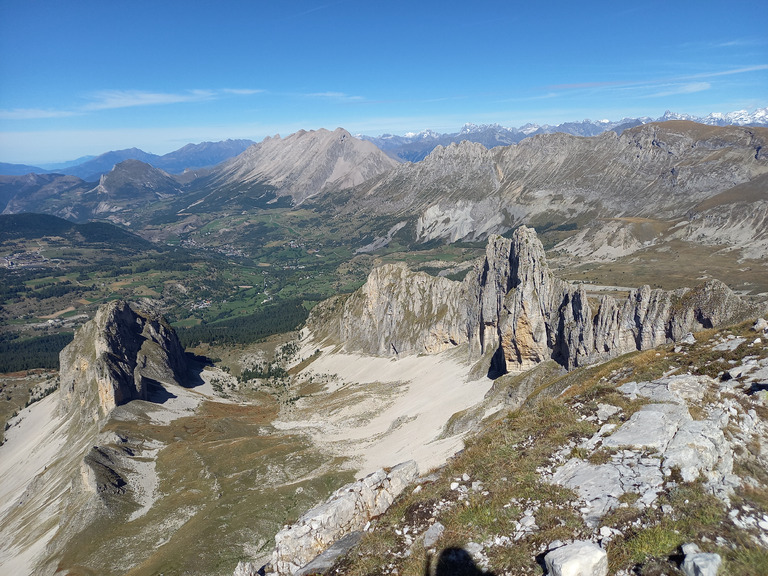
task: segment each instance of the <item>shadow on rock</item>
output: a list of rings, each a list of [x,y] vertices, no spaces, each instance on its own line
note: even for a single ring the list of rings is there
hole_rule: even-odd
[[[184,377],[179,383],[185,388],[193,389],[206,383],[201,376],[202,373],[205,368],[214,366],[214,362],[209,358],[189,352],[185,352],[186,370]]]
[[[496,576],[491,572],[484,571],[478,567],[469,552],[461,548],[447,548],[441,552],[433,566],[433,561],[431,557],[428,558],[424,576]]]
[[[146,378],[145,382],[147,386],[147,396],[148,401],[158,404],[163,404],[168,400],[176,398],[177,396],[168,391],[161,383],[153,379]]]

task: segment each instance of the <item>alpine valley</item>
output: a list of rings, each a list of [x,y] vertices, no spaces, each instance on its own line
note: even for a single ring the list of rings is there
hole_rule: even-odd
[[[455,134],[357,137],[343,129],[303,131],[283,137],[190,145],[162,157],[131,148],[49,170],[0,165],[0,275],[0,415],[5,423],[0,452],[0,573],[26,575],[90,575],[497,574],[764,574],[768,572],[768,124],[765,110],[694,118],[667,113],[664,117],[511,128],[468,125]]]

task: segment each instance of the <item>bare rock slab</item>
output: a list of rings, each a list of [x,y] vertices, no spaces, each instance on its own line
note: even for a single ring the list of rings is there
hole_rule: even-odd
[[[302,568],[295,572],[294,576],[306,576],[320,574],[325,574],[334,564],[337,559],[347,553],[360,542],[363,533],[359,531],[355,531],[343,537],[332,545],[308,564]]]
[[[603,441],[603,445],[610,448],[618,448],[626,446],[637,448],[650,448],[663,452],[666,448],[683,422],[691,421],[691,417],[686,407],[674,404],[651,404],[644,407],[637,412],[620,428],[612,435]]]

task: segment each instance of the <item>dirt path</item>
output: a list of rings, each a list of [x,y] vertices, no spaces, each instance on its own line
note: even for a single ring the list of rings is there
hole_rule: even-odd
[[[62,315],[76,310],[74,306],[70,306],[53,314],[44,316],[40,316],[41,319],[53,319],[57,318]]]

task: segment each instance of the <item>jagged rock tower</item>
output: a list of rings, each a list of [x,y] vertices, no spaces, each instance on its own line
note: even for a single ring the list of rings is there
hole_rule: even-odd
[[[74,340],[60,354],[60,373],[61,403],[65,410],[78,412],[84,418],[97,421],[109,414],[114,407],[135,399],[147,400],[149,380],[161,382],[178,382],[182,380],[184,352],[173,329],[162,319],[134,309],[124,301],[115,301],[100,307],[93,319],[77,330]]]
[[[459,282],[410,271],[403,265],[386,265],[373,270],[364,286],[344,300],[336,299],[315,309],[308,325],[316,336],[341,343],[347,350],[379,355],[396,355],[438,352],[461,345],[468,345],[471,359],[491,356],[489,372],[491,376],[528,369],[550,357],[568,369],[599,361],[634,350],[642,350],[680,339],[690,332],[734,321],[753,310],[720,281],[711,281],[695,289],[683,289],[671,292],[644,286],[631,292],[622,303],[607,294],[591,300],[583,286],[577,286],[555,278],[548,266],[544,250],[534,230],[523,226],[515,230],[510,239],[493,235],[488,241],[485,257]]]

